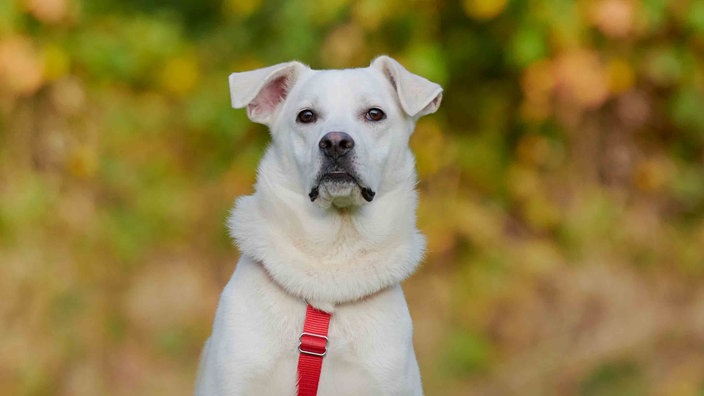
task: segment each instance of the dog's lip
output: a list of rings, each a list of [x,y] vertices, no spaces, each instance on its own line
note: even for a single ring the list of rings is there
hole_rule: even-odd
[[[371,188],[362,183],[356,175],[347,171],[339,169],[334,169],[320,175],[315,186],[311,190],[309,194],[310,201],[315,201],[319,194],[319,186],[325,182],[343,182],[356,184],[360,189],[362,196],[367,202],[371,202],[376,194]]]
[[[348,179],[351,181],[356,181],[356,179],[353,175],[346,171],[342,170],[334,170],[322,174],[321,179],[329,178],[340,179]]]
[[[354,172],[339,166],[335,166],[327,169],[323,172],[319,174],[317,181],[318,184],[328,181],[339,182],[347,182],[352,183],[361,184],[359,179]]]

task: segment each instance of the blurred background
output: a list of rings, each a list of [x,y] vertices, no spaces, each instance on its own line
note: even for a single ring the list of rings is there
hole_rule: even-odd
[[[378,54],[389,53],[411,70],[446,87],[441,111],[420,121],[412,140],[420,178],[419,226],[429,238],[428,254],[419,272],[404,284],[415,324],[416,348],[427,395],[649,395],[704,396],[704,0],[475,0],[453,1],[397,0],[326,1],[222,0],[5,0],[0,3],[0,395],[190,395],[201,347],[210,331],[218,295],[233,271],[238,255],[223,225],[235,196],[252,193],[256,165],[269,139],[266,128],[248,122],[244,111],[230,109],[227,74],[298,58],[316,68],[365,66]]]

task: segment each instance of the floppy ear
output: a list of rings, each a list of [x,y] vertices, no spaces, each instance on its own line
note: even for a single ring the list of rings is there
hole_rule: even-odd
[[[382,55],[373,60],[371,66],[381,71],[389,80],[395,89],[399,98],[400,103],[404,111],[411,117],[416,118],[429,114],[434,113],[438,108],[442,99],[442,94],[443,90],[441,86],[406,70],[402,65],[392,58],[386,55]]]
[[[229,77],[232,108],[239,108],[247,107],[247,114],[251,121],[268,125],[273,119],[274,113],[286,97],[289,91],[302,71],[309,68],[296,60],[246,72],[232,73]]]

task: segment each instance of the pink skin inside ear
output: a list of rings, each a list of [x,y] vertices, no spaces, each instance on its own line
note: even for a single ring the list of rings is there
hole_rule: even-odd
[[[268,83],[248,106],[249,111],[254,114],[265,114],[273,112],[278,105],[285,98],[287,93],[286,84],[287,76],[281,76]]]

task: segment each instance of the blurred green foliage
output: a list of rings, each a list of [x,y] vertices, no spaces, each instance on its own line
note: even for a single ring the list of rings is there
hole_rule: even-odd
[[[257,162],[268,140],[266,131],[229,107],[227,74],[298,58],[316,68],[365,66],[376,54],[389,53],[415,72],[443,84],[446,93],[440,113],[421,119],[412,140],[421,181],[420,226],[430,240],[424,268],[404,285],[416,325],[416,345],[427,395],[702,395],[704,389],[704,0],[531,0],[391,1],[161,0],[11,0],[0,4],[0,395],[191,394],[200,347],[209,333],[218,294],[231,273],[237,256],[222,225],[234,197],[251,192]]]
[[[584,383],[579,395],[586,396],[594,395],[605,396],[637,396],[647,394],[648,390],[644,386],[644,381],[641,377],[639,368],[633,364],[619,362],[605,364],[597,369]]]

